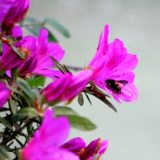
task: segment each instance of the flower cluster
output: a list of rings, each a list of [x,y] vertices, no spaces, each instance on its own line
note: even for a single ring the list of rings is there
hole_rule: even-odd
[[[81,160],[79,159],[88,160],[92,160],[97,153],[99,158],[106,150],[108,146],[108,140],[102,141],[99,139],[92,141],[87,147],[83,139],[79,138],[79,137],[72,139],[68,142],[64,143],[68,136],[69,135],[70,127],[68,120],[64,117],[60,117],[56,119],[53,119],[53,112],[50,108],[45,113],[44,119],[42,124],[38,131],[36,131],[33,137],[33,138],[22,151],[21,154],[21,159],[24,160],[37,160],[41,159],[64,160]]]
[[[117,102],[121,103],[120,100],[128,102],[136,100],[138,96],[138,91],[135,85],[133,84],[135,76],[133,72],[134,68],[137,66],[138,60],[136,56],[128,53],[121,40],[117,39],[110,43],[108,43],[109,26],[105,25],[105,32],[101,34],[96,54],[86,68],[80,70],[77,74],[72,74],[65,65],[61,65],[60,62],[63,59],[65,52],[59,44],[52,42],[48,42],[49,33],[48,33],[47,29],[41,28],[38,38],[31,35],[23,36],[23,32],[20,26],[14,26],[19,22],[24,19],[29,8],[30,2],[29,0],[21,1],[23,0],[3,0],[3,2],[0,1],[0,24],[1,28],[0,33],[0,40],[3,44],[0,50],[1,55],[0,60],[0,111],[10,111],[10,115],[8,112],[1,122],[11,130],[5,130],[4,137],[0,143],[10,148],[11,144],[6,145],[15,138],[20,145],[19,154],[16,147],[11,149],[17,158],[24,160],[40,160],[44,159],[49,160],[99,160],[107,149],[108,145],[108,140],[102,140],[99,138],[93,141],[88,146],[82,138],[77,137],[66,142],[73,122],[69,120],[74,117],[84,118],[80,116],[70,108],[65,107],[65,114],[61,107],[57,106],[61,101],[67,101],[68,105],[78,94],[78,102],[83,106],[83,98],[82,93],[84,93],[90,102],[88,95],[89,94],[93,95],[104,102],[112,108],[110,102],[105,98],[112,95]],[[17,134],[24,136],[26,139],[24,145],[16,139]],[[48,77],[53,80],[45,88],[43,80]],[[27,137],[21,131],[27,126]],[[7,101],[9,105],[9,108],[4,107]],[[33,127],[36,122],[37,128]],[[11,123],[15,129],[15,132],[12,128]],[[87,123],[91,123],[87,118]],[[55,69],[56,66],[59,70]],[[19,123],[16,121],[22,121]],[[105,94],[102,90],[106,92]]]

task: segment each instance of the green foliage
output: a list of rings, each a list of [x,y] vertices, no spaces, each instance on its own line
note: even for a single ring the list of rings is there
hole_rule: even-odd
[[[74,115],[80,115],[78,113],[71,108],[66,106],[56,106],[58,107],[53,107],[54,112],[56,117],[61,116]]]
[[[26,28],[35,36],[38,37],[40,32],[40,29],[43,28],[47,30],[49,35],[48,36],[48,40],[49,42],[53,42],[58,43],[58,41],[54,34],[50,31],[46,25],[47,24],[48,24],[55,29],[61,33],[64,37],[69,38],[70,36],[70,34],[68,30],[61,24],[54,19],[52,18],[45,18],[43,22],[42,20],[42,22],[37,19],[33,17],[26,17],[24,21],[25,21],[25,20],[30,22],[31,23],[30,25],[26,25]],[[23,26],[25,26],[24,24],[20,24]]]
[[[0,160],[3,160],[9,158],[8,151],[6,147],[7,146],[0,145]]]
[[[33,79],[29,79],[28,82],[29,86],[33,88],[34,87],[43,86],[45,82],[45,77],[44,76],[41,76],[37,77]]]
[[[67,115],[67,117],[71,125],[71,127],[84,131],[90,131],[96,129],[96,125],[87,118],[81,116],[75,115]]]
[[[11,111],[11,112],[14,116],[17,112],[17,103],[14,99],[10,98],[12,99],[9,99],[9,104]]]
[[[45,18],[44,23],[48,24],[55,28],[57,30],[64,36],[67,38],[71,37],[70,36],[70,34],[68,30],[58,22],[54,19],[52,18]]]
[[[48,42],[53,42],[58,43],[58,40],[57,39],[51,31],[45,27],[42,27],[48,31]]]
[[[11,130],[13,129],[12,125],[4,118],[0,117],[0,122],[5,126]]]
[[[66,116],[68,119],[71,125],[71,127],[84,131],[90,131],[96,129],[96,125],[88,119],[79,115],[78,113],[71,108],[65,106],[61,107],[60,106],[52,108],[54,109],[55,115],[56,117],[61,116]]]
[[[18,86],[22,89],[23,93],[23,97],[24,97],[28,100],[33,103],[34,101],[35,95],[31,88],[28,84],[27,82],[20,78],[18,78],[16,82]]]
[[[25,57],[19,49],[14,46],[9,44],[9,45],[12,49],[20,58],[25,59]]]
[[[38,116],[37,111],[36,112],[35,108],[31,108],[29,107],[27,108],[23,108],[19,110],[17,114],[12,117],[12,119],[14,122],[19,121],[21,121],[25,119],[26,118],[34,118]]]

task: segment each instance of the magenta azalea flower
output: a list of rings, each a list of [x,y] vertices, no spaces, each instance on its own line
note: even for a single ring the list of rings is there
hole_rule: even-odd
[[[50,56],[56,59],[57,61],[61,61],[64,56],[65,52],[66,51],[62,50],[61,46],[56,43],[50,42],[52,43],[48,43],[48,31],[44,29],[42,29],[41,28],[40,35],[36,40],[36,46],[35,53],[37,56],[37,65],[32,72],[32,73],[36,73],[40,75],[45,75],[43,76],[49,77],[54,79],[56,75],[57,76],[62,75],[61,73],[60,75],[60,71],[56,71],[52,69],[49,69],[54,66],[55,66],[53,62],[49,56]]]
[[[78,137],[77,137],[75,138],[74,138],[70,140],[61,146],[61,148],[64,148],[76,154],[77,155],[78,155],[80,151],[86,148],[86,144],[84,140],[82,138]]]
[[[21,159],[24,160],[79,160],[78,156],[64,148],[60,148],[63,143],[67,138],[69,134],[70,128],[69,122],[68,122],[67,118],[63,117],[58,117],[60,118],[53,119],[53,111],[50,109],[48,109],[45,113],[45,115],[42,124],[38,130],[35,133],[33,137],[23,150],[22,149],[21,155]]]
[[[66,73],[59,78],[55,80],[55,81],[51,83],[45,88],[41,91],[41,93],[48,102],[58,101],[71,100],[78,94],[83,90],[88,83],[93,73],[91,70],[84,70],[80,72],[73,76],[71,73]]]
[[[0,96],[1,94],[0,99],[0,110],[2,108],[4,104],[8,101],[10,94],[11,91],[3,84],[5,83],[0,82]]]
[[[104,140],[102,141],[99,139],[97,139],[93,141],[87,146],[86,145],[83,139],[82,139],[78,137],[73,139],[72,139],[61,146],[61,148],[64,148],[76,154],[81,158],[79,159],[86,160],[92,160],[95,156],[99,156],[97,158],[97,160],[99,160],[102,155],[107,150],[108,146],[108,140]]]
[[[15,24],[15,23],[19,22],[24,19],[29,8],[30,2],[29,0],[1,0],[0,3],[0,26],[3,25],[7,30],[11,30]]]
[[[94,84],[103,89],[109,94],[110,94],[121,104],[120,99],[127,102],[133,101],[137,99],[138,94],[138,90],[134,84],[133,84],[135,76],[133,72],[134,68],[137,66],[138,60],[136,55],[129,54],[124,46],[122,41],[118,39],[115,39],[113,43],[108,44],[108,42],[109,26],[107,25],[105,26],[104,39],[101,34],[97,51],[94,57],[87,67],[91,68],[94,72],[91,80]]]
[[[64,54],[64,51],[58,44],[54,43],[48,43],[48,34],[47,30],[41,28],[40,35],[37,39],[32,36],[28,36],[24,37],[18,42],[14,44],[16,48],[17,48],[21,51],[25,58],[25,59],[20,58],[8,45],[4,43],[3,48],[3,53],[1,57],[0,58],[1,69],[8,70],[9,70],[15,67],[18,67],[19,71],[19,75],[24,77],[27,74],[36,74],[41,75],[52,78],[55,78],[55,76],[60,76],[62,72],[51,69],[54,65],[53,61],[51,60],[50,56],[54,57],[57,61],[59,61],[63,58]],[[21,37],[22,37],[22,33],[20,27],[14,27],[12,31],[12,36],[14,36],[14,38]]]

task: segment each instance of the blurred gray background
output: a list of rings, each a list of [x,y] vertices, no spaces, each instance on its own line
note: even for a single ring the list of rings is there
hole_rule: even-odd
[[[86,64],[87,65],[94,55],[97,47],[100,34],[104,29],[105,24],[109,24],[110,27],[109,42],[112,42],[116,37],[122,40],[129,53],[136,54],[139,59],[139,63],[135,71],[136,76],[135,83],[139,90],[139,97],[137,101],[129,103],[123,102],[119,105],[112,97],[111,101],[116,107],[119,113],[116,113],[101,102],[95,98],[91,98],[93,105],[91,106],[85,98],[85,105],[81,107],[78,104],[76,100],[70,105],[82,115],[87,117],[97,124],[98,128],[94,131],[88,132],[84,132],[72,129],[69,139],[78,136],[83,138],[88,143],[96,138],[109,139],[109,146],[107,151],[101,159],[106,160],[160,160],[160,99],[159,101],[160,93],[160,71],[159,67],[160,55],[160,0],[44,0],[32,0],[28,16],[36,17],[40,20],[42,20],[46,17],[51,17],[56,19],[66,27],[70,31],[71,35],[70,39],[65,38],[55,30],[52,30],[57,37],[62,47],[66,52],[63,63],[82,67]]]

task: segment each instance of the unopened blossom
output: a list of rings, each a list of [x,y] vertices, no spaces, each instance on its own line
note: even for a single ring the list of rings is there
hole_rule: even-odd
[[[69,134],[70,128],[69,122],[66,117],[61,117],[54,119],[53,116],[53,112],[51,109],[47,109],[42,123],[39,129],[34,133],[33,137],[29,142],[24,148],[21,153],[20,158],[22,160],[79,160],[78,156],[77,156],[72,152],[64,148],[61,148],[61,146],[66,140]]]
[[[103,154],[104,154],[108,147],[108,140],[105,140],[101,141],[101,139],[97,139],[92,141],[87,147],[86,144],[83,139],[82,139],[79,137],[75,138],[74,138],[62,145],[61,147],[66,149],[76,154],[80,157],[81,160],[91,160],[96,156],[97,156],[97,160],[99,160]]]
[[[84,140],[82,138],[78,137],[74,138],[63,144],[61,147],[62,148],[66,149],[76,154],[77,156],[78,154],[78,153],[82,150],[86,148],[86,144]]]
[[[6,85],[2,82],[0,82],[0,110],[3,106],[8,100],[11,92],[10,89],[8,89]]]
[[[0,0],[0,26],[3,26],[7,31],[12,29],[14,25],[18,22],[19,22],[24,19],[29,8],[30,2],[30,0]]]
[[[30,35],[31,36],[22,37],[22,33],[20,27],[14,27],[12,30],[12,36],[16,39],[17,37],[21,37],[21,40],[15,43],[14,46],[19,49],[24,56],[26,58],[22,58],[13,51],[8,45],[4,43],[2,56],[0,58],[0,69],[9,70],[13,68],[17,67],[19,71],[19,76],[25,77],[25,75],[30,74],[30,75],[35,74],[42,75],[47,77],[54,78],[57,76],[61,75],[61,73],[62,72],[51,69],[54,65],[53,61],[51,60],[50,56],[54,58],[58,61],[59,61],[63,58],[64,54],[64,49],[63,51],[59,44],[53,43],[48,43],[48,31],[44,29],[40,29],[40,37],[36,38]]]
[[[130,54],[124,46],[122,41],[118,39],[115,39],[112,43],[108,43],[109,26],[107,25],[106,24],[104,34],[104,38],[102,33],[99,40],[99,44],[95,55],[91,62],[89,63],[88,68],[92,69],[94,73],[91,79],[92,82],[99,87],[103,89],[109,94],[111,95],[121,104],[120,99],[127,102],[133,101],[137,99],[138,95],[138,90],[134,84],[133,84],[135,76],[133,72],[138,63],[138,60],[136,55],[134,55]]]
[[[54,82],[50,83],[47,87],[42,90],[41,93],[47,101],[48,102],[52,102],[56,101],[58,102],[68,100],[70,101],[71,100],[85,88],[89,81],[93,73],[91,70],[84,70],[82,71],[81,71],[75,75],[73,75],[70,73],[66,73],[59,78],[57,78]]]

